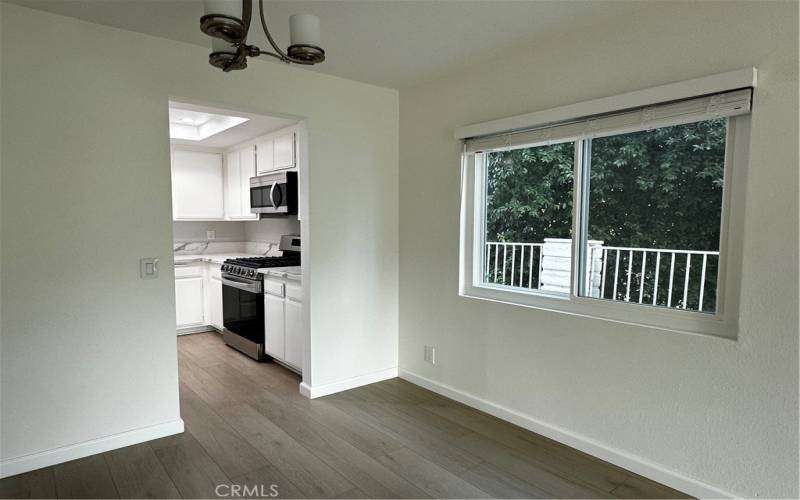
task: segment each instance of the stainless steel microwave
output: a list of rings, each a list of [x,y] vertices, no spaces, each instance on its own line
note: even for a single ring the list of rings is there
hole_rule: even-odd
[[[250,178],[250,199],[251,213],[262,214],[277,214],[282,215],[297,214],[298,206],[298,180],[296,171],[284,171]]]

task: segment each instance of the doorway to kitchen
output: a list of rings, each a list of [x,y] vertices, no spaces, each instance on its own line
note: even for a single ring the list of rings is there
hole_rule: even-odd
[[[171,99],[169,109],[170,158],[172,201],[176,330],[182,401],[194,397],[211,408],[230,399],[244,380],[266,380],[292,386],[295,393],[308,366],[308,300],[303,291],[303,245],[302,222],[305,209],[301,184],[307,152],[307,135],[304,121],[295,118],[251,113]]]

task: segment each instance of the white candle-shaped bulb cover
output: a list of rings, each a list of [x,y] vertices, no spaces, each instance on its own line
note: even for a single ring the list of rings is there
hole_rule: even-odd
[[[238,19],[241,19],[243,15],[243,4],[242,0],[204,0],[204,12],[206,15],[211,14],[221,14],[234,17]]]
[[[290,16],[290,39],[291,45],[309,45],[317,47],[321,47],[320,28],[320,22],[319,18],[311,14],[295,14]]]

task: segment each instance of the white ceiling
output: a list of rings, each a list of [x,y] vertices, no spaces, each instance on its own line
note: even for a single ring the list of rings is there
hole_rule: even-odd
[[[548,39],[582,26],[599,23],[646,8],[650,2],[599,0],[264,0],[267,23],[281,47],[288,45],[288,16],[294,13],[309,12],[321,17],[323,45],[327,53],[327,60],[312,70],[388,87],[401,88],[433,80],[516,48],[528,46],[533,50],[546,46]],[[203,14],[202,0],[6,0],[14,3],[111,26],[210,47],[210,40],[199,31],[199,17]],[[268,45],[257,21],[251,28],[250,42],[266,49]]]
[[[171,143],[192,146],[199,146],[218,149],[225,149],[280,129],[296,124],[297,120],[285,118],[254,114],[186,103],[181,103],[170,101],[169,105],[171,120],[179,117],[181,111],[194,112],[187,114],[192,116],[196,113],[217,116],[221,115],[247,118],[247,121],[210,136],[199,141],[171,138]]]

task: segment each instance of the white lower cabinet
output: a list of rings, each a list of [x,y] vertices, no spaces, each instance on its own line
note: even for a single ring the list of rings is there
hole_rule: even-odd
[[[181,266],[175,268],[176,325],[178,329],[201,326],[205,324],[205,316],[204,305],[205,301],[204,292],[204,279],[203,266]]]
[[[303,322],[302,287],[299,281],[290,279],[267,276],[264,280],[265,352],[275,359],[298,371],[302,369],[305,349]],[[176,322],[178,334],[195,333],[213,328],[221,331],[224,327],[223,310],[223,287],[221,279],[220,264],[199,262],[186,265],[175,265]]]
[[[175,270],[176,324],[178,334],[194,333],[199,331],[210,330],[209,326],[221,331],[223,327],[222,296],[222,285],[220,273],[221,264],[197,262],[192,264],[176,265]]]
[[[280,297],[266,292],[264,297],[265,305],[264,313],[265,317],[265,352],[271,356],[283,360],[285,357],[285,335],[284,304],[285,300],[281,295]]]
[[[302,317],[301,288],[299,282],[268,276],[264,279],[265,321],[265,352],[274,358],[298,370],[302,370],[304,344],[303,340]]]
[[[285,301],[285,361],[290,364],[299,368],[303,366],[303,338],[301,334],[302,330],[302,304],[288,298]]]
[[[210,275],[208,279],[207,299],[208,305],[208,324],[213,327],[219,330],[223,330],[223,316],[222,293],[222,283],[220,278]]]

